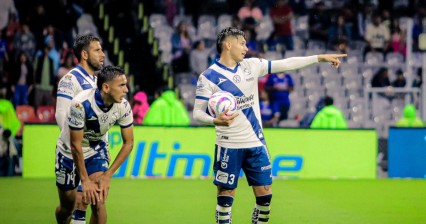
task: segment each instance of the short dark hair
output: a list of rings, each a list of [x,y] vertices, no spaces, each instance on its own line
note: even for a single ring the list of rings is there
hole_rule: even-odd
[[[86,35],[78,36],[74,41],[73,47],[75,56],[76,56],[79,62],[81,62],[81,52],[84,50],[89,51],[89,47],[91,42],[96,41],[101,42],[101,39],[98,37],[91,35],[93,34],[88,34]]]
[[[98,78],[97,83],[97,87],[100,91],[102,89],[102,85],[107,82],[112,80],[118,76],[123,75],[124,75],[124,70],[121,68],[117,66],[107,66],[103,68],[100,71],[97,76]]]
[[[11,133],[10,129],[5,129],[2,134],[2,137],[6,139],[8,139],[11,135]]]
[[[324,99],[324,103],[326,106],[333,105],[334,101],[332,97],[328,96],[327,95]]]
[[[226,37],[231,36],[238,37],[236,36],[241,36],[245,38],[245,33],[241,30],[237,28],[232,27],[229,27],[222,29],[217,36],[216,47],[218,54],[221,54],[222,52],[222,44]]]

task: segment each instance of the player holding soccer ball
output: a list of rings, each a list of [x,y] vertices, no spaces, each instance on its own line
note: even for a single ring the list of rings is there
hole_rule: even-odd
[[[303,57],[295,57],[286,59],[270,61],[264,59],[254,58],[243,59],[248,50],[244,33],[238,29],[230,27],[224,29],[218,34],[216,45],[220,58],[204,72],[200,76],[197,84],[196,97],[193,115],[196,120],[202,123],[216,126],[216,137],[214,171],[215,178],[214,183],[217,187],[216,223],[232,223],[231,210],[241,169],[243,169],[249,184],[253,189],[256,201],[252,216],[252,224],[268,223],[272,196],[271,186],[272,180],[271,163],[262,130],[258,93],[258,78],[270,73],[280,73],[305,67],[320,62],[329,62],[336,69],[340,64],[339,58],[346,57],[346,54],[326,54]],[[227,117],[225,111],[214,117],[207,114],[206,110],[210,96],[219,91],[227,91],[234,95],[238,101],[237,112]]]

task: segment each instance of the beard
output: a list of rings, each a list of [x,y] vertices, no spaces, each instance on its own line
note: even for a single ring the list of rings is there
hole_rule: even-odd
[[[101,70],[102,66],[100,63],[93,63],[92,60],[88,60],[87,63],[90,69],[94,70],[92,71],[97,71]]]

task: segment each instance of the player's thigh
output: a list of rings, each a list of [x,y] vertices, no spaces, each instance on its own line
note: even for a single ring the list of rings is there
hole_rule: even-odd
[[[272,173],[270,159],[268,151],[265,146],[259,146],[261,147],[256,147],[245,149],[245,157],[242,168],[246,176],[248,182],[250,186],[267,186],[272,184]]]
[[[214,184],[223,188],[230,189],[235,189],[238,184],[238,180],[240,172],[242,165],[243,152],[239,149],[231,149],[215,145],[215,157],[213,167],[214,174],[215,178],[213,182]]]

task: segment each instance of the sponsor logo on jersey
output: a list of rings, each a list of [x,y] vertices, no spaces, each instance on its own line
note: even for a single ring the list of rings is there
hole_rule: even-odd
[[[251,75],[251,71],[249,69],[245,68],[243,70],[244,75],[249,76]]]
[[[72,75],[71,74],[67,74],[65,77],[65,79],[70,80],[72,79]]]
[[[90,83],[85,80],[82,81],[84,82],[80,85],[92,85]]]
[[[223,172],[219,170],[218,170],[215,178],[218,182],[226,184],[227,183],[229,174],[225,172]]]
[[[271,168],[271,163],[270,165],[264,166],[261,167],[262,172],[263,171],[272,169]]]
[[[71,89],[73,87],[73,83],[68,81],[63,81],[59,83],[58,89],[64,88],[69,89]]]
[[[228,140],[230,138],[227,136],[221,136],[221,140],[222,139]]]
[[[123,118],[125,118],[130,115],[132,111],[130,110],[132,109],[128,110],[124,115]]]
[[[254,104],[254,94],[249,95],[251,96],[246,96],[244,95],[235,99],[237,99],[237,103],[238,105],[237,110],[240,110],[252,107]]]
[[[98,119],[94,116],[92,116],[86,120],[93,121]]]
[[[73,125],[75,126],[79,126],[82,125],[82,122],[80,122],[73,118],[69,117],[68,118],[68,122]]]
[[[238,75],[234,75],[233,77],[233,81],[236,83],[240,83],[241,81],[241,77]]]
[[[81,103],[76,103],[75,105],[74,103],[74,108],[79,109],[81,110],[83,107]]]
[[[224,82],[228,80],[226,79],[219,78],[219,82],[216,84],[219,85]]]
[[[250,77],[252,78],[246,79],[247,82],[254,81],[254,77]]]
[[[82,111],[78,110],[71,110],[70,113],[71,117],[73,117],[79,119],[84,119],[84,115],[83,115]]]
[[[108,119],[108,114],[104,114],[100,116],[100,120],[102,123],[106,123],[106,122]]]

